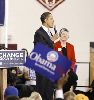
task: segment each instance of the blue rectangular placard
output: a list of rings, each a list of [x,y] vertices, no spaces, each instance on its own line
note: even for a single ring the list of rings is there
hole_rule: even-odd
[[[28,58],[27,56],[26,63],[24,65],[35,70],[36,72],[44,76],[53,82],[55,82],[61,75],[66,73],[70,67],[71,65],[71,61],[70,61],[64,56],[63,56],[57,52],[52,49],[47,47],[40,43],[39,43],[37,44],[36,44],[33,50],[29,56]]]
[[[25,62],[25,51],[23,50],[0,50],[0,68],[8,68],[12,67],[23,66]]]

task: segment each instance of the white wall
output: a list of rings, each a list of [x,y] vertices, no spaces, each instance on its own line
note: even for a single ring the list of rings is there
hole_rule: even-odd
[[[58,30],[63,27],[65,27],[69,29],[70,33],[70,39],[69,41],[74,44],[76,53],[76,57],[77,61],[89,61],[89,43],[90,41],[94,41],[94,18],[94,0],[67,0],[64,2],[52,11],[53,17],[54,15],[55,22],[57,26]],[[9,12],[8,29],[8,34],[12,35],[12,39],[11,42],[13,43],[17,43],[19,47],[19,49],[24,47],[28,49],[29,51],[32,50],[33,46],[33,42],[34,32],[41,26],[40,17],[40,16],[43,12],[47,11],[49,11],[36,1],[38,0],[9,0]]]
[[[0,27],[0,43],[5,43],[5,27],[1,26]]]

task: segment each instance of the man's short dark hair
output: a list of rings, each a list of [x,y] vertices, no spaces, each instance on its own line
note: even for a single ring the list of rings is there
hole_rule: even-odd
[[[43,25],[44,22],[45,24],[45,19],[52,13],[49,12],[44,12],[41,16],[40,18]]]

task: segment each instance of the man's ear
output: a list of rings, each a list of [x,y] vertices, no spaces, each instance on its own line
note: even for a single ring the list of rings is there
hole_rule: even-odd
[[[44,20],[46,24],[47,21],[47,18]]]

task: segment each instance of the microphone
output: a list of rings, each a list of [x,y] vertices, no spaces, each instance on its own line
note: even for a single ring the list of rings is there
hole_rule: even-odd
[[[54,30],[55,34],[57,33],[56,26],[54,26]]]
[[[54,29],[55,35],[57,33],[56,26],[54,24]],[[50,30],[51,37],[52,36],[54,35],[52,34]]]
[[[51,36],[53,36],[53,35],[50,31]]]

